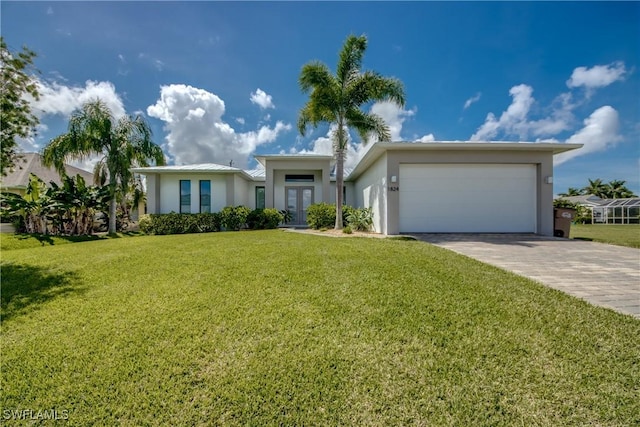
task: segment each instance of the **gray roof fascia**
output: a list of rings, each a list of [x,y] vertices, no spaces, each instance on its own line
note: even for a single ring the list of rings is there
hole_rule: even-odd
[[[186,173],[191,174],[239,174],[249,181],[258,181],[261,179],[256,179],[243,170],[238,168],[228,169],[210,169],[212,170],[190,168],[186,167],[182,169],[172,168],[170,167],[157,166],[153,167],[145,167],[131,168],[132,171],[143,175],[154,174],[182,174]]]
[[[477,151],[501,151],[505,150],[516,151],[550,151],[553,155],[568,151],[581,148],[584,144],[547,143],[525,142],[505,142],[501,141],[487,142],[475,142],[463,141],[453,142],[449,141],[424,143],[418,142],[401,141],[399,142],[376,143],[365,153],[356,166],[345,180],[351,180],[355,179],[365,171],[380,155],[389,150],[413,150],[436,151],[444,150]]]

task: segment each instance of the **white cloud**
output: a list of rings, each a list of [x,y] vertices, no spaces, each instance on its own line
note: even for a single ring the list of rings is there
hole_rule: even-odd
[[[481,96],[481,94],[479,91],[476,95],[466,100],[464,104],[463,109],[465,110],[471,106],[474,103],[480,100]]]
[[[435,138],[433,134],[427,134],[429,135],[425,135],[415,141],[418,142],[423,142],[421,143],[431,142],[435,141]]]
[[[124,106],[122,100],[115,90],[115,86],[110,82],[103,82],[87,81],[84,87],[78,86],[69,86],[54,82],[38,81],[37,83],[40,96],[38,100],[31,100],[32,111],[40,118],[46,115],[61,115],[66,117],[70,116],[73,111],[81,107],[85,103],[99,98],[109,107],[116,118],[123,116],[125,112]]]
[[[561,94],[553,102],[550,115],[538,120],[529,120],[528,116],[535,101],[532,95],[533,90],[529,85],[521,84],[511,88],[510,93],[513,101],[498,119],[492,112],[488,114],[484,122],[469,139],[473,141],[490,141],[499,135],[516,136],[521,140],[530,138],[531,136],[538,137],[555,135],[570,128],[574,118],[572,111],[576,105],[572,103],[572,97],[570,93]]]
[[[250,99],[252,103],[259,105],[261,109],[276,108],[272,101],[272,96],[267,94],[267,93],[259,88],[256,91],[250,94]]]
[[[584,122],[583,128],[578,131],[565,141],[567,143],[585,144],[581,149],[571,151],[554,156],[554,164],[558,165],[565,162],[570,159],[580,156],[596,152],[603,151],[619,142],[623,138],[618,134],[619,124],[618,112],[610,106],[603,106],[594,111]]]
[[[607,86],[619,80],[623,80],[626,73],[624,62],[617,61],[607,65],[597,65],[591,68],[583,67],[578,67],[574,69],[570,79],[566,83],[569,88],[574,88],[583,86],[588,89],[593,89]]]
[[[475,141],[484,140],[490,140],[494,138],[500,130],[510,134],[521,134],[523,125],[526,121],[527,115],[534,100],[532,96],[533,89],[529,86],[524,84],[520,84],[511,88],[509,92],[513,99],[511,105],[502,114],[498,120],[492,112],[488,114],[483,125],[472,135],[470,139]]]
[[[50,5],[47,9],[46,14],[49,15],[53,15],[54,13],[54,11],[52,7]]]
[[[244,133],[238,133],[227,123],[222,118],[225,112],[225,102],[214,94],[202,89],[180,84],[174,84],[161,87],[160,97],[155,104],[147,107],[147,114],[165,122],[165,130],[169,133],[166,137],[166,149],[176,164],[211,163],[228,164],[232,159],[235,166],[242,168],[247,167],[249,156],[260,145],[275,141],[280,134],[291,129],[291,125],[278,121],[274,127],[263,126],[256,130]]]
[[[416,111],[414,110],[405,110],[394,103],[389,101],[375,103],[371,108],[370,112],[379,116],[385,121],[389,128],[391,136],[391,141],[402,141],[401,132],[405,118],[415,115]]]
[[[239,117],[235,119],[237,123],[241,124],[242,125],[246,124],[245,123],[245,119],[241,117]]]

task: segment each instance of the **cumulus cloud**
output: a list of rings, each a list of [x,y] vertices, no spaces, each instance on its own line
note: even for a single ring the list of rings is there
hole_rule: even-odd
[[[529,85],[521,84],[511,88],[509,92],[512,98],[512,102],[498,119],[492,112],[488,114],[483,125],[472,135],[470,139],[475,141],[482,140],[489,140],[495,137],[500,130],[510,134],[522,132],[519,129],[525,121],[530,108],[534,101],[532,94],[533,90]]]
[[[465,110],[471,106],[474,103],[480,100],[481,96],[481,94],[479,91],[476,95],[466,100],[464,105],[463,108]]]
[[[574,69],[570,78],[566,83],[569,88],[584,87],[588,89],[593,89],[607,86],[617,81],[624,79],[626,72],[624,63],[620,61],[617,61],[607,65],[597,65],[591,68],[584,67],[578,67]]]
[[[37,84],[40,95],[39,99],[30,101],[33,112],[40,118],[46,115],[59,115],[67,117],[75,110],[80,108],[84,103],[98,99],[102,100],[109,107],[116,118],[123,116],[125,112],[124,106],[121,98],[117,93],[114,85],[110,82],[103,82],[87,81],[84,87],[80,86],[69,86],[54,82],[38,81]]]
[[[156,103],[147,108],[147,115],[165,121],[165,130],[169,133],[166,137],[166,149],[176,164],[212,163],[228,164],[232,159],[237,167],[247,167],[249,156],[260,145],[275,141],[279,135],[291,129],[291,125],[278,121],[273,127],[263,126],[254,131],[239,133],[223,120],[225,109],[225,102],[214,94],[205,90],[182,84],[174,84],[161,87],[160,96]]]
[[[532,87],[524,84],[520,84],[511,88],[509,92],[512,98],[511,104],[498,118],[493,113],[489,113],[484,122],[469,139],[473,141],[489,141],[499,135],[514,136],[522,140],[532,137],[542,137],[555,135],[570,128],[574,119],[572,111],[576,106],[572,101],[571,93],[562,94],[555,99],[552,106],[552,110],[548,117],[537,120],[529,120],[528,118],[531,108],[535,101]]]
[[[618,134],[619,124],[619,119],[618,112],[610,106],[604,106],[595,110],[588,118],[584,120],[584,126],[565,141],[567,143],[585,144],[581,149],[559,154],[554,157],[554,164],[558,165],[576,157],[595,152],[603,151],[619,142],[623,138]]]
[[[272,96],[267,94],[267,93],[259,88],[257,90],[250,94],[250,99],[252,103],[259,105],[261,109],[276,108],[272,101]]]

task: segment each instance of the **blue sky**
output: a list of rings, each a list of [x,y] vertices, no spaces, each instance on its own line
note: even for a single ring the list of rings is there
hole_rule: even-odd
[[[296,129],[297,113],[307,100],[296,82],[303,64],[318,59],[334,70],[338,51],[348,34],[367,34],[369,44],[363,67],[401,79],[405,84],[407,103],[403,109],[385,103],[368,107],[388,121],[395,139],[428,141],[471,140],[547,141],[584,143],[586,148],[558,160],[555,170],[555,192],[586,185],[587,178],[624,179],[635,193],[640,193],[640,60],[640,2],[530,2],[439,2],[276,2],[1,2],[2,35],[13,50],[25,44],[39,54],[36,60],[43,97],[32,105],[42,121],[38,136],[21,142],[25,150],[36,151],[65,129],[69,114],[87,100],[101,96],[116,114],[144,113],[153,129],[155,142],[162,145],[172,164],[213,162],[255,168],[253,154],[308,152],[326,153],[330,148],[326,126],[300,137]],[[355,137],[349,156],[353,163],[364,149]]]

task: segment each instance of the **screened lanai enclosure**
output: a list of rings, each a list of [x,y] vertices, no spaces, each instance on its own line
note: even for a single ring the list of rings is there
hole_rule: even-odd
[[[599,205],[592,208],[592,219],[594,224],[598,223],[605,224],[636,224],[640,223],[640,198],[630,198],[628,199],[604,199]]]

